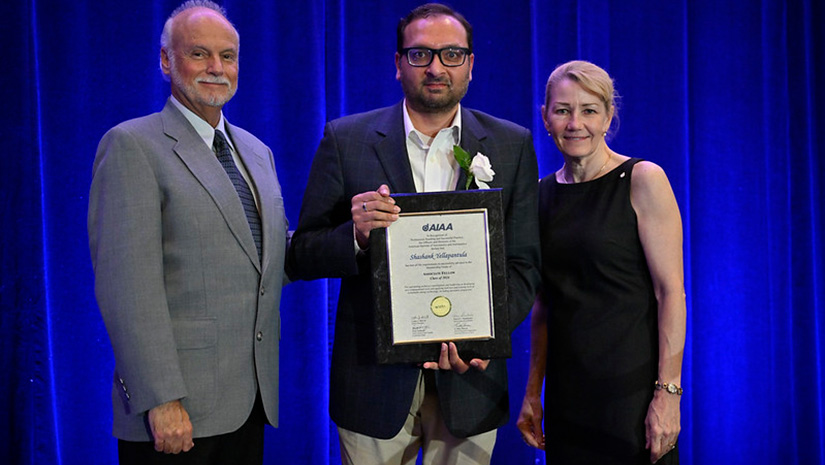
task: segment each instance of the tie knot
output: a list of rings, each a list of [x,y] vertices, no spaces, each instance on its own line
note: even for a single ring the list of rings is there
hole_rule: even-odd
[[[219,130],[215,130],[213,141],[213,149],[216,153],[220,154],[223,150],[230,150],[226,139],[223,133]]]

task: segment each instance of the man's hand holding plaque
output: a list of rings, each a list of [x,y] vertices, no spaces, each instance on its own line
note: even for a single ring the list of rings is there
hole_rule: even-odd
[[[390,195],[390,191],[388,185],[382,184],[377,191],[364,192],[353,197],[351,201],[351,209],[355,238],[360,249],[364,250],[368,248],[371,229],[389,227],[399,216],[400,209]]]
[[[485,371],[490,360],[483,360],[475,358],[471,360],[469,364],[465,363],[459,356],[457,348],[453,342],[442,343],[441,350],[438,362],[426,362],[422,365],[424,369],[455,371],[460,374],[464,373],[471,367],[475,368],[481,371]]]

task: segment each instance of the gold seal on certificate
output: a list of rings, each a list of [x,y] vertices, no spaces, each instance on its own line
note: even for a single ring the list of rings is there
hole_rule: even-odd
[[[439,317],[444,317],[448,315],[452,307],[450,300],[446,297],[442,296],[439,296],[434,298],[430,304],[430,308],[433,314]]]

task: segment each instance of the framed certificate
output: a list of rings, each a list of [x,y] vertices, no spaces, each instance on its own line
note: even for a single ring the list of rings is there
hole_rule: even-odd
[[[373,230],[370,235],[371,262],[373,273],[373,295],[376,319],[376,354],[379,363],[396,363],[434,361],[439,358],[441,342],[454,341],[463,360],[510,357],[511,353],[508,318],[502,199],[500,189],[481,190],[392,195],[401,210],[399,219],[388,228]]]

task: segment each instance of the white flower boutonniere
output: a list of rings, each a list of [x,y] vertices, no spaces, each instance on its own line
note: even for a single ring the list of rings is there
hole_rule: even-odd
[[[474,180],[479,189],[490,189],[487,183],[492,181],[495,173],[492,169],[488,157],[479,152],[471,159],[470,154],[459,146],[454,145],[454,156],[458,164],[466,174],[467,178],[465,189],[468,189]]]

